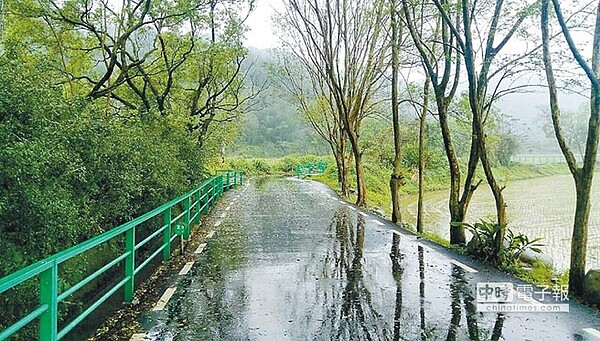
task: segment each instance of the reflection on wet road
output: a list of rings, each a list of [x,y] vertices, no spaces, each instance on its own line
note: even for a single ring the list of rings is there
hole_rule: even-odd
[[[222,221],[189,273],[181,278],[173,297],[164,310],[147,313],[142,323],[147,329],[149,338],[156,340],[549,340],[585,340],[594,338],[583,328],[600,328],[600,318],[590,310],[572,302],[569,313],[483,313],[476,311],[475,286],[477,282],[516,282],[501,272],[481,266],[468,258],[448,252],[394,228],[389,224],[340,201],[335,194],[319,183],[281,178],[255,178],[242,188],[228,192],[211,216]]]

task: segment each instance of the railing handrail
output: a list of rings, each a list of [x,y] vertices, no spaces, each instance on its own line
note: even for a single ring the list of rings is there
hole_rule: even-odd
[[[321,161],[318,161],[314,162],[307,162],[300,164],[296,166],[296,173],[298,178],[300,178],[304,175],[311,174],[323,174],[326,168],[326,166],[325,162]],[[308,169],[308,171],[304,171]]]
[[[191,224],[199,222],[202,213],[206,214],[221,196],[224,191],[243,182],[243,173],[236,170],[223,170],[186,193],[110,230],[34,263],[0,279],[0,295],[32,278],[39,276],[40,302],[34,310],[4,330],[0,330],[0,340],[6,339],[39,317],[39,340],[58,340],[69,332],[107,299],[123,287],[125,288],[125,301],[132,301],[135,279],[135,274],[162,252],[164,261],[170,259],[172,241],[177,237],[172,228],[175,223],[182,221],[185,228],[182,237],[188,239]],[[117,255],[99,269],[60,293],[58,289],[58,265],[115,238],[125,233],[125,251]],[[58,330],[58,303],[110,269],[125,260],[125,276],[116,284],[99,300],[83,312],[74,317],[62,330]],[[164,215],[163,224],[142,241],[135,243],[135,227],[162,214]],[[138,247],[163,233],[163,241],[160,247],[143,259],[142,263],[136,267],[135,255]],[[181,204],[184,206],[180,215],[172,219],[171,210]]]

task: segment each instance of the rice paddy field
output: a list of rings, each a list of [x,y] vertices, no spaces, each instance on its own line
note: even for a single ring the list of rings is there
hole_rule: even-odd
[[[512,181],[506,184],[504,192],[509,223],[508,227],[514,231],[524,233],[530,238],[541,237],[545,253],[552,257],[555,269],[562,271],[567,269],[569,265],[570,246],[575,206],[575,191],[573,179],[570,175],[556,175],[554,176]],[[425,228],[427,232],[435,233],[448,240],[449,236],[448,190],[425,193],[424,202],[424,210]],[[588,268],[600,268],[600,173],[596,173],[592,190],[592,204],[589,225],[587,263]],[[473,196],[468,212],[466,222],[476,222],[482,219],[495,221],[495,207],[492,194],[488,186],[482,183]],[[417,200],[416,195],[404,199],[404,220],[412,224],[416,224]]]

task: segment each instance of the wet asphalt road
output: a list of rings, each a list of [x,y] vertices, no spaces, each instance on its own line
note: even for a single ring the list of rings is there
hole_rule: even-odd
[[[392,224],[340,201],[336,194],[320,183],[289,178],[254,178],[241,188],[228,192],[212,213],[208,224],[217,224],[214,235],[188,274],[178,279],[175,294],[163,310],[148,312],[142,322],[149,339],[158,340],[498,340],[595,340],[593,328],[600,331],[600,314],[573,301],[569,301],[570,313],[509,313],[477,312],[476,307],[476,282],[512,282],[516,285],[523,283],[499,271],[482,265],[465,256],[449,251],[419,239],[405,231],[395,229]],[[547,296],[543,303],[565,303],[555,302]],[[516,303],[536,303],[515,298]]]

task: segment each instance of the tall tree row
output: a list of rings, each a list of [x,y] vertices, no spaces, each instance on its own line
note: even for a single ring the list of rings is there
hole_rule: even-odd
[[[449,165],[450,181],[449,204],[450,218],[450,243],[455,244],[462,244],[466,243],[464,227],[460,223],[464,221],[470,200],[479,183],[474,183],[475,171],[478,163],[477,140],[474,133],[472,135],[467,165],[467,172],[461,194],[461,168],[458,156],[455,149],[450,128],[449,110],[458,88],[461,72],[462,62],[456,37],[451,32],[453,26],[460,22],[460,13],[449,10],[454,7],[444,5],[448,10],[443,13],[446,19],[442,19],[442,14],[429,7],[423,7],[419,3],[402,0],[405,23],[409,31],[431,84],[436,105],[438,120],[442,136],[445,153]],[[435,23],[435,27],[422,24],[422,20]],[[429,8],[429,12],[425,16],[419,10],[425,10]],[[422,25],[430,29],[419,30]]]
[[[591,203],[590,194],[597,156],[600,131],[600,3],[594,6],[592,2],[582,9],[577,9],[583,13],[590,13],[593,20],[592,28],[593,36],[593,42],[591,48],[591,62],[582,55],[582,46],[578,46],[572,36],[567,20],[564,15],[559,2],[555,0],[542,0],[541,17],[541,26],[543,45],[543,58],[549,94],[552,124],[555,135],[575,183],[576,195],[576,201],[572,235],[569,280],[569,291],[579,296],[584,295],[583,286],[586,267],[586,258],[589,218]],[[559,85],[556,80],[553,59],[553,51],[550,41],[552,36],[551,27],[551,22],[557,23],[559,31],[567,44],[571,57],[571,62],[575,62],[583,72],[589,83],[589,117],[587,129],[585,151],[582,162],[578,164],[572,149],[568,144],[561,121],[561,111],[558,100],[558,93]]]
[[[470,201],[483,179],[476,180],[476,172],[480,164],[495,201],[496,224],[499,229],[495,237],[495,252],[499,253],[504,243],[507,220],[507,204],[503,196],[504,184],[494,175],[493,160],[497,153],[492,146],[494,104],[502,97],[523,90],[532,85],[518,80],[520,76],[541,71],[542,52],[547,82],[550,92],[550,104],[554,131],[575,182],[577,198],[572,244],[570,285],[575,293],[581,294],[581,285],[585,271],[586,240],[590,202],[589,196],[598,146],[599,113],[598,73],[600,69],[600,18],[595,21],[591,60],[582,56],[581,49],[573,41],[569,26],[590,19],[591,3],[583,4],[584,8],[571,11],[567,18],[562,14],[559,0],[542,0],[542,43],[535,39],[534,24],[540,9],[540,2],[500,0],[491,1],[445,0],[415,1],[410,0],[368,1],[339,0],[335,1],[308,1],[286,0],[286,10],[280,16],[280,23],[288,29],[283,36],[284,46],[309,74],[308,80],[299,78],[299,72],[288,72],[286,76],[293,81],[298,99],[312,124],[322,137],[330,142],[337,161],[339,181],[343,183],[347,173],[344,142],[348,141],[356,173],[357,205],[366,204],[366,191],[360,139],[362,122],[377,97],[389,98],[391,133],[394,143],[394,157],[390,164],[392,171],[390,182],[392,221],[401,223],[400,198],[402,179],[402,158],[399,114],[401,75],[419,69],[417,78],[424,79],[424,101],[420,104],[420,136],[424,135],[430,88],[449,172],[450,243],[466,244],[464,224]],[[561,127],[557,85],[554,75],[550,40],[563,35],[567,49],[589,83],[590,93],[590,112],[585,151],[582,164],[578,165]],[[470,133],[466,151],[458,154],[451,120],[452,110],[458,109],[462,111]],[[419,184],[423,182],[423,142],[419,142]],[[418,206],[418,230],[422,231],[422,207]],[[416,55],[418,60],[404,66],[400,61]],[[409,37],[411,44],[400,46],[403,35]],[[465,89],[460,100],[456,98],[462,83]],[[553,17],[560,31],[551,32]],[[347,195],[347,185],[343,184],[343,192]]]
[[[497,225],[501,228],[496,236],[496,253],[502,246],[507,222],[506,215],[506,205],[502,192],[505,187],[500,185],[494,175],[488,153],[485,129],[485,123],[493,102],[497,100],[499,85],[489,91],[489,86],[494,75],[502,70],[494,72],[494,66],[495,60],[526,18],[532,14],[535,8],[535,4],[523,4],[500,0],[495,1],[493,11],[486,13],[487,4],[479,3],[480,7],[466,0],[462,0],[461,4],[462,14],[462,29],[453,26],[451,20],[445,19],[457,41],[464,59],[468,83],[468,94],[473,130],[477,143],[477,151],[489,186],[495,199],[497,218]],[[489,15],[490,21],[486,31],[482,29],[476,18]],[[507,68],[515,67],[515,62],[509,62],[500,67]],[[445,10],[441,3],[436,0],[436,7],[441,11]],[[504,80],[500,79],[495,81],[499,84]],[[505,7],[510,8],[509,13]],[[447,17],[442,14],[442,19]]]

